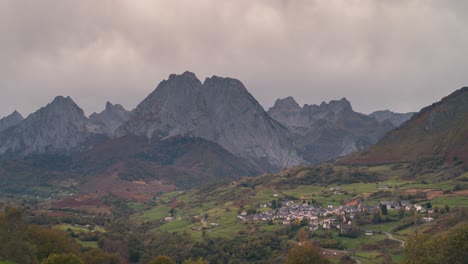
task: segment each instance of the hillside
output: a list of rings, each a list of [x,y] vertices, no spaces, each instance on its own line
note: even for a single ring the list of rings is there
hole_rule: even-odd
[[[411,161],[415,161],[424,159],[435,160],[441,160],[448,163],[465,164],[465,170],[468,164],[468,86],[458,90],[436,103],[424,108],[418,113],[400,127],[390,132],[376,144],[354,155],[341,159],[339,163],[346,164],[365,164],[388,163]]]
[[[176,187],[183,188],[188,188],[222,180],[235,180],[241,177],[257,175],[264,171],[247,160],[234,155],[217,144],[200,138],[178,136],[159,141],[155,140],[149,144],[145,137],[130,136],[111,140],[95,145],[92,149],[70,155],[58,154],[41,154],[29,155],[22,158],[3,160],[0,164],[0,180],[5,183],[0,186],[0,192],[14,194],[27,194],[43,196],[60,195],[61,192],[77,192],[107,194],[111,192],[130,197],[141,196],[145,197],[150,196],[160,191],[165,192]]]

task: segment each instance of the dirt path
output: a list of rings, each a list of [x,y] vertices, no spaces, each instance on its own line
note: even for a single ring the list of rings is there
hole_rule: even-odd
[[[399,242],[401,243],[401,247],[404,247],[406,242],[405,241],[394,238],[393,235],[387,232],[383,232],[387,235],[388,239]]]

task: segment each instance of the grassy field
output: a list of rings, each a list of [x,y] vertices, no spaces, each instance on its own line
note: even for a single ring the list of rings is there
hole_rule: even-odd
[[[169,215],[170,207],[165,205],[160,205],[147,210],[146,210],[137,214],[135,218],[137,219],[135,220],[146,221],[151,221],[163,219]]]
[[[152,230],[155,232],[165,231],[174,232],[183,232],[187,230],[191,224],[184,220],[174,220],[174,221],[166,223],[161,226]]]
[[[446,196],[444,197],[436,197],[432,200],[431,201],[432,206],[442,208],[447,204],[450,208],[454,208],[458,206],[464,206],[464,207],[468,206],[468,196]]]
[[[79,239],[74,239],[83,247],[98,248],[98,244],[97,241],[82,241]]]
[[[67,224],[60,224],[53,227],[66,231],[69,229],[73,231],[74,233],[85,232],[90,232],[90,231],[87,227],[75,226]],[[101,227],[94,227],[93,231],[104,233],[106,232],[105,228]]]

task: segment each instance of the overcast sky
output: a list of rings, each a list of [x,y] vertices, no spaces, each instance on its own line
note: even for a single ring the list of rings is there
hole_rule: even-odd
[[[170,73],[194,72],[202,81],[212,75],[227,76],[239,79],[267,110],[277,98],[292,96],[301,104],[314,104],[344,97],[350,100],[355,110],[366,113],[383,108],[401,112],[415,111],[440,99],[468,83],[468,1],[428,0],[373,0],[365,1],[341,0],[269,1],[237,0],[228,1],[212,0],[162,1],[124,0],[60,0],[52,1],[0,0],[0,118],[17,109],[25,116],[50,102],[57,95],[71,96],[88,114],[103,109],[106,101],[120,104],[131,110],[152,91],[162,79],[166,79]]]

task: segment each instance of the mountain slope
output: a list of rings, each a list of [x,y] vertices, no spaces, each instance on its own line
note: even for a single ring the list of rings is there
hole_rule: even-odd
[[[24,119],[22,115],[16,111],[13,112],[13,113],[1,119],[0,120],[0,132],[1,132],[22,122]]]
[[[436,103],[423,109],[400,127],[390,132],[376,144],[365,150],[350,157],[345,158],[340,162],[349,163],[361,163],[365,164],[408,161],[414,161],[420,159],[444,159],[450,162],[468,162],[468,86],[458,90]]]
[[[0,133],[0,154],[11,154],[20,155],[34,153],[49,153],[65,151],[72,151],[83,147],[83,143],[91,136],[88,120],[84,114],[83,110],[76,105],[70,97],[66,97],[58,96],[50,103],[27,117],[23,122]]]
[[[344,98],[340,100],[334,100],[327,103],[324,102],[319,105],[305,105],[301,108],[291,96],[284,99],[278,99],[273,107],[268,110],[268,114],[284,125],[294,134],[296,146],[303,158],[313,164],[349,154],[364,148],[374,143],[388,131],[394,127],[388,122],[380,122],[371,117],[353,111],[350,102]]]
[[[153,140],[179,135],[199,137],[215,142],[236,155],[254,160],[258,164],[262,164],[277,168],[285,167],[298,164],[303,162],[294,149],[287,129],[269,117],[257,101],[248,92],[241,82],[236,79],[215,77],[207,78],[203,85],[193,73],[186,72],[181,75],[170,75],[169,79],[162,81],[154,91],[141,103],[136,108],[129,121],[116,131],[116,136],[132,135],[145,136]]]

